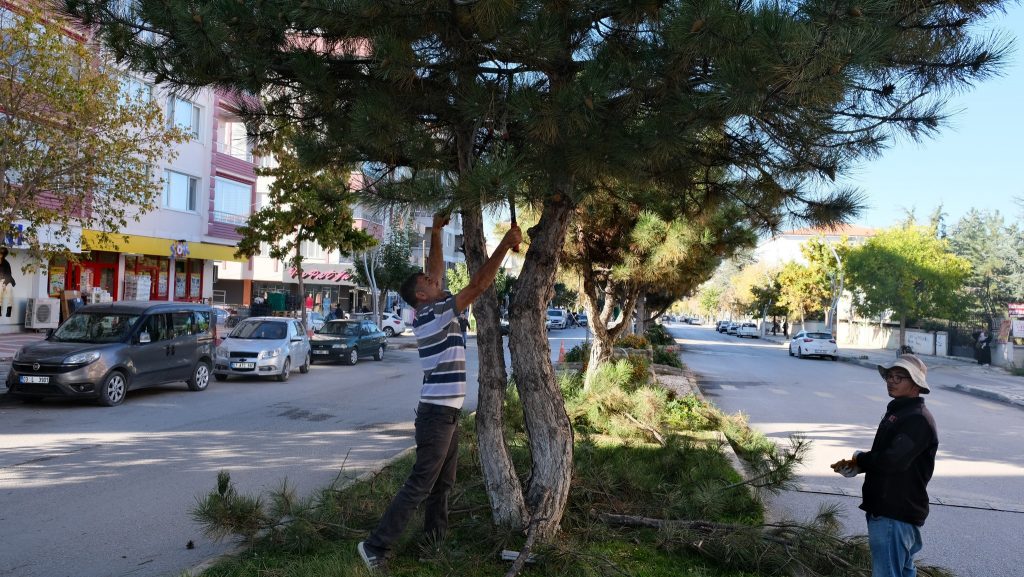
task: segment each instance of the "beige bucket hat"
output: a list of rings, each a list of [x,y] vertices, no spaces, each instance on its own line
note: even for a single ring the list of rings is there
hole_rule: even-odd
[[[930,393],[930,389],[926,381],[927,367],[922,360],[912,354],[904,354],[892,363],[886,364],[881,364],[877,366],[879,373],[884,377],[889,370],[895,367],[901,367],[907,370],[911,378],[916,385],[921,388],[921,393],[924,394]]]

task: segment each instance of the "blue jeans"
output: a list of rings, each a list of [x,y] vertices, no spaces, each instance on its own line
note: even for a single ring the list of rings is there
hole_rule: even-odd
[[[416,460],[410,475],[365,543],[374,554],[386,554],[400,537],[412,516],[421,504],[425,504],[424,521],[424,532],[436,538],[442,538],[448,529],[448,496],[455,484],[458,452],[458,423],[460,409],[420,402],[418,406],[415,422]]]
[[[914,555],[923,548],[919,528],[912,524],[868,513],[866,514],[870,549],[872,557],[872,577],[916,577],[917,572],[913,560]]]

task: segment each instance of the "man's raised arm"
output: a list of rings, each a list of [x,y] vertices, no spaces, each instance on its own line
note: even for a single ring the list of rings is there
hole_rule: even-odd
[[[503,238],[494,252],[485,263],[470,280],[469,284],[455,296],[456,312],[462,312],[492,284],[507,252],[522,241],[522,235],[518,226],[512,226]]]
[[[430,248],[426,266],[426,274],[435,280],[441,286],[443,286],[444,262],[442,234],[444,226],[447,225],[450,219],[447,214],[438,213],[434,215],[432,224]]]

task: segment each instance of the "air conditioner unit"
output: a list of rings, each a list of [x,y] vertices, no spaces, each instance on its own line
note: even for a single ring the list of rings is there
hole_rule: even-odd
[[[29,298],[27,308],[25,322],[25,327],[31,329],[46,329],[57,328],[59,316],[59,301],[56,299],[44,298]]]

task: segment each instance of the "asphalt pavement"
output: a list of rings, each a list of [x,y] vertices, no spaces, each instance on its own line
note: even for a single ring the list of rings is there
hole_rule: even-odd
[[[989,365],[980,365],[973,359],[961,357],[945,357],[922,355],[920,357],[929,369],[929,383],[933,386],[1024,408],[1024,377],[1016,376],[1003,368]],[[839,343],[839,361],[874,368],[878,365],[892,362],[897,358],[895,350],[847,346]],[[784,347],[788,346],[789,339],[780,335],[765,335],[762,339]]]

